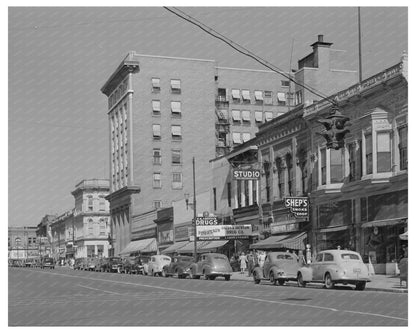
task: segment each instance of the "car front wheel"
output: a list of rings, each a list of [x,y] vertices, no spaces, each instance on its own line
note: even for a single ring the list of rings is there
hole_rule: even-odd
[[[230,281],[231,276],[230,275],[226,275],[225,278],[226,281]]]
[[[360,290],[360,291],[364,290],[366,286],[366,282],[364,281],[359,281],[361,282],[357,282],[356,285],[356,290]]]
[[[297,280],[298,286],[301,287],[305,287],[306,285],[306,284],[303,279],[303,277],[301,273],[298,273]]]
[[[330,274],[328,272],[325,276],[324,280],[325,288],[330,289],[332,289],[334,287],[334,283],[333,282]]]
[[[269,276],[270,278],[270,282],[274,285],[278,284],[277,283],[277,279],[275,277],[273,272],[270,272]]]
[[[255,284],[259,284],[261,280],[258,275],[258,273],[254,272],[253,275],[253,279]]]

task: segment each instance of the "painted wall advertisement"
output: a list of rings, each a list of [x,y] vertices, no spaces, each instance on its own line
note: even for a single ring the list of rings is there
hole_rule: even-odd
[[[205,225],[203,226],[197,226],[197,239],[202,240],[209,240],[230,239],[246,239],[252,236],[252,225]]]

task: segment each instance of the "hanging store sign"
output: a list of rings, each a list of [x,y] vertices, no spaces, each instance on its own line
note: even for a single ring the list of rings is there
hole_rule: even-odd
[[[293,214],[295,218],[308,218],[309,216],[309,201],[308,197],[286,197],[284,200],[284,204],[286,208],[289,208],[291,213]]]
[[[197,239],[201,240],[230,239],[246,239],[252,236],[252,225],[207,225],[203,226],[197,226]]]
[[[233,179],[236,180],[256,180],[260,179],[261,172],[260,171],[260,170],[253,169],[249,169],[245,170],[235,169],[237,170],[233,170]]]
[[[272,223],[271,222],[270,227],[271,234],[277,234],[286,233],[290,232],[299,231],[299,224],[297,223],[284,224],[278,223]]]

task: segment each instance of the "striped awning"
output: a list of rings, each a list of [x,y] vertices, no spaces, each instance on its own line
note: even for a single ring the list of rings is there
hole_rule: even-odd
[[[296,250],[305,250],[305,246],[304,242],[307,237],[306,231],[298,234],[286,235],[282,235],[272,236],[268,238],[251,245],[250,248],[253,249],[273,249],[284,248]]]
[[[228,243],[228,240],[212,240],[214,241],[210,241],[205,244],[201,246],[201,250],[209,251],[214,250],[223,246]]]
[[[169,253],[173,253],[177,251],[185,246],[189,243],[191,243],[188,241],[180,241],[182,242],[177,242],[171,245],[167,248],[162,251],[161,253],[164,254]]]
[[[386,226],[390,226],[402,223],[407,223],[407,217],[402,217],[404,218],[389,219],[372,221],[364,223],[360,226],[363,228],[376,227],[374,226],[381,227]]]
[[[130,242],[119,254],[120,255],[124,255],[129,254],[133,252],[156,252],[157,250],[157,243],[155,238],[147,238],[149,239],[144,239]]]

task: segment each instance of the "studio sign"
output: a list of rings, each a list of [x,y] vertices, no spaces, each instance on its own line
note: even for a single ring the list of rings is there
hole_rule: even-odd
[[[286,197],[284,200],[284,204],[286,208],[289,208],[291,213],[296,217],[294,218],[307,218],[309,215],[309,201],[308,197]]]
[[[260,179],[260,170],[250,169],[244,170],[240,170],[236,169],[238,170],[233,170],[233,179],[238,180],[255,180]]]

